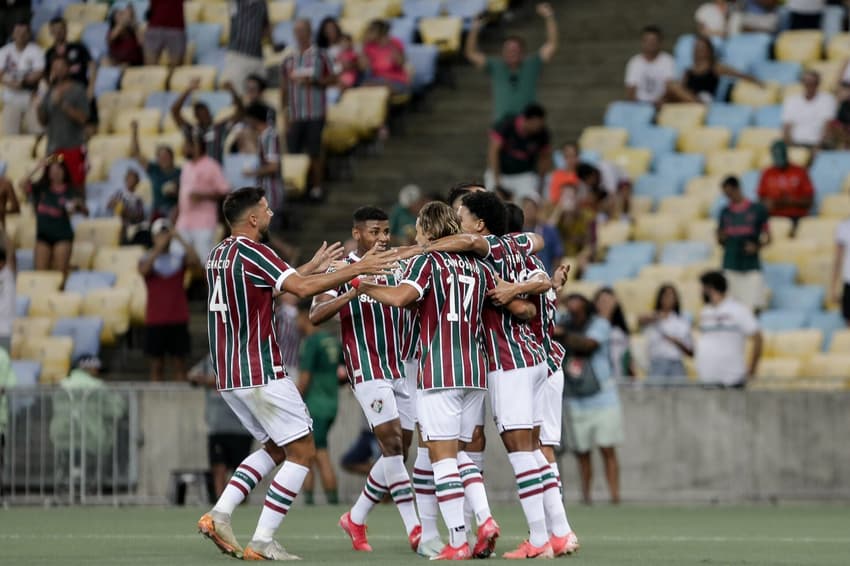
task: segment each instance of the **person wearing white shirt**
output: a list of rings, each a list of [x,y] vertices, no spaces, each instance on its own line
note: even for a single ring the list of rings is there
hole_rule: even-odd
[[[833,297],[836,303],[841,304],[841,309],[842,315],[849,327],[850,325],[850,217],[838,225],[835,238],[836,244],[836,250],[833,271]]]
[[[700,383],[730,387],[741,387],[755,375],[762,350],[762,337],[757,319],[749,308],[727,296],[727,280],[721,272],[714,271],[703,274],[701,279],[703,298],[706,304],[701,311],[699,325],[700,335],[696,344],[696,367]],[[752,353],[748,364],[745,358],[745,350],[748,337],[753,339]]]
[[[820,146],[827,123],[835,118],[837,110],[837,104],[833,95],[826,92],[819,92],[820,78],[819,74],[813,71],[806,71],[802,76],[803,94],[789,97],[783,102],[781,117],[785,141],[790,145]]]
[[[22,133],[38,133],[41,129],[38,122],[33,102],[34,94],[43,75],[45,64],[44,51],[35,43],[30,41],[31,37],[29,26],[25,23],[17,23],[13,29],[12,42],[0,48],[0,83],[3,87],[3,98],[2,121],[0,125],[0,135],[16,135]]]
[[[691,332],[691,324],[688,318],[680,314],[680,299],[676,288],[670,284],[665,284],[659,288],[656,298],[654,312],[639,318],[639,323],[643,330],[646,340],[649,365],[648,378],[652,380],[667,382],[675,380],[686,382],[687,373],[683,361],[685,355],[689,356],[693,355],[693,344]]]
[[[626,68],[625,83],[627,90],[627,99],[642,102],[657,104],[662,102],[666,92],[667,83],[675,78],[675,61],[671,55],[661,50],[662,36],[661,30],[655,26],[647,26],[642,30],[641,45],[641,53],[634,55],[629,61]]]

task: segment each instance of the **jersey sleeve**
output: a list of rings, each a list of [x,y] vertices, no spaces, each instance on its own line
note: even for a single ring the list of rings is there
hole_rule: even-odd
[[[513,240],[517,247],[524,255],[529,256],[534,253],[534,239],[531,233],[519,233],[510,235],[510,238]]]
[[[408,265],[403,275],[400,283],[409,285],[415,288],[419,295],[420,301],[430,286],[430,278],[432,269],[431,262],[428,255],[420,255],[413,259]]]
[[[252,242],[243,246],[241,252],[244,262],[245,274],[256,287],[271,287],[278,291],[282,291],[285,280],[297,271],[284,261],[273,251],[265,245]]]
[[[489,291],[496,288],[497,283],[496,281],[497,275],[494,269],[488,264],[484,262],[479,262],[480,267],[485,291]]]

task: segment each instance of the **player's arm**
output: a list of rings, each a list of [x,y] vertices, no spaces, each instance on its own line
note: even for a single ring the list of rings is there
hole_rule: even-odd
[[[496,305],[506,305],[520,295],[539,295],[547,292],[553,288],[552,282],[545,273],[540,272],[535,274],[526,281],[513,283],[497,278],[496,287],[488,292],[488,296]]]
[[[519,237],[527,238],[529,242],[529,246],[520,246],[521,249],[530,253],[528,254],[536,254],[543,250],[545,246],[545,241],[542,235],[532,232],[526,232],[519,235]]]
[[[514,299],[504,306],[512,315],[522,320],[528,320],[536,316],[537,312],[536,306],[529,301],[521,299]]]
[[[310,310],[309,317],[312,324],[317,325],[323,323],[339,313],[342,308],[352,300],[357,297],[357,292],[354,288],[338,296],[328,293],[326,293],[315,298]]]
[[[421,254],[426,254],[431,252],[464,253],[471,252],[478,256],[483,258],[488,256],[490,252],[490,246],[488,241],[484,237],[473,234],[458,234],[449,236],[421,245],[415,245],[398,248],[401,259],[408,259]]]
[[[420,292],[413,285],[403,282],[402,284],[394,286],[387,286],[365,281],[359,281],[355,283],[358,294],[364,294],[385,305],[403,308],[416,302],[420,297]]]
[[[375,252],[371,251],[363,256],[361,260],[344,267],[337,271],[306,276],[300,274],[295,271],[285,278],[281,286],[278,290],[292,293],[300,298],[306,298],[335,288],[361,275],[389,272],[398,260],[398,255],[394,250],[383,252]]]

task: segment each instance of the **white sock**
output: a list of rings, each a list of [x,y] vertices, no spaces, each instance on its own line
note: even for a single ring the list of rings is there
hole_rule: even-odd
[[[475,464],[465,452],[462,451],[458,453],[457,461],[459,470],[463,484],[466,504],[465,511],[468,506],[474,515],[476,523],[479,526],[492,516],[487,497],[482,476],[479,470]]]
[[[433,463],[437,499],[440,511],[449,532],[449,544],[455,549],[467,543],[463,514],[464,492],[458,469],[456,458],[447,458]]]
[[[532,452],[515,452],[507,454],[515,474],[520,502],[529,527],[529,540],[534,547],[541,547],[549,541],[546,527],[546,519],[542,495],[543,491],[539,467]]]
[[[484,452],[474,451],[464,451],[465,453],[472,461],[476,466],[483,477],[484,467]]]
[[[572,532],[572,528],[569,522],[567,514],[565,508],[563,497],[563,489],[561,479],[557,462],[550,462],[549,465],[551,470],[554,475],[557,482],[558,490],[559,494],[559,498],[561,502],[564,506],[564,519],[566,523],[566,529],[568,533]]]
[[[259,484],[261,480],[275,468],[276,464],[269,454],[263,448],[246,457],[236,470],[212,510],[229,515],[233,513],[234,509],[245,500],[251,491]]]
[[[414,494],[410,478],[406,469],[402,455],[383,458],[386,483],[392,498],[397,507],[403,521],[408,536],[419,523],[414,502]]]
[[[422,541],[428,541],[440,537],[437,525],[438,506],[435,491],[434,474],[429,455],[428,449],[424,447],[418,447],[413,472],[413,482],[415,490],[415,494],[422,530]]]
[[[560,490],[559,490],[556,476],[541,450],[537,449],[533,454],[538,465],[541,476],[543,491],[543,498],[546,523],[549,534],[559,537],[563,537],[570,532],[565,510]]]
[[[475,514],[469,499],[470,497],[469,493],[465,491],[466,500],[464,508],[465,522],[468,529],[471,529]],[[479,451],[464,451],[465,453],[472,461],[476,466],[480,474],[483,474],[484,453]],[[480,521],[477,525],[481,525]]]
[[[380,503],[387,492],[387,486],[384,469],[384,458],[380,457],[374,464],[368,475],[362,491],[350,512],[351,520],[355,523],[360,525],[365,524],[367,515],[376,504]]]
[[[252,540],[267,542],[271,540],[301,489],[304,480],[309,472],[308,468],[287,460],[275,476],[268,490],[262,511]]]

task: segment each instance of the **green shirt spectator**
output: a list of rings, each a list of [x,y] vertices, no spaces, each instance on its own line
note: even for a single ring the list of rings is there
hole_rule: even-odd
[[[176,208],[178,201],[179,181],[181,173],[181,169],[175,165],[174,149],[169,146],[161,145],[156,148],[155,160],[151,161],[141,153],[139,141],[138,123],[134,120],[131,124],[131,157],[137,161],[145,170],[151,182],[152,196],[152,208],[151,219],[154,220],[161,217],[169,218]]]
[[[424,202],[421,190],[418,186],[410,184],[404,187],[400,190],[398,203],[392,210],[389,217],[390,227],[390,235],[398,244],[407,244],[415,242],[416,224],[417,216],[420,209]]]
[[[341,348],[338,339],[323,330],[318,330],[303,340],[300,358],[300,379],[309,378],[305,386],[304,399],[312,417],[316,419],[333,419],[337,414],[339,381],[337,377],[337,371],[341,358]]]
[[[761,266],[759,252],[761,247],[767,243],[762,239],[769,238],[768,227],[769,212],[762,204],[750,201],[742,196],[740,188],[737,184],[737,179],[729,178],[724,183],[724,189],[730,202],[721,211],[718,224],[718,239],[724,249],[723,268],[727,270],[740,272],[760,270]]]

